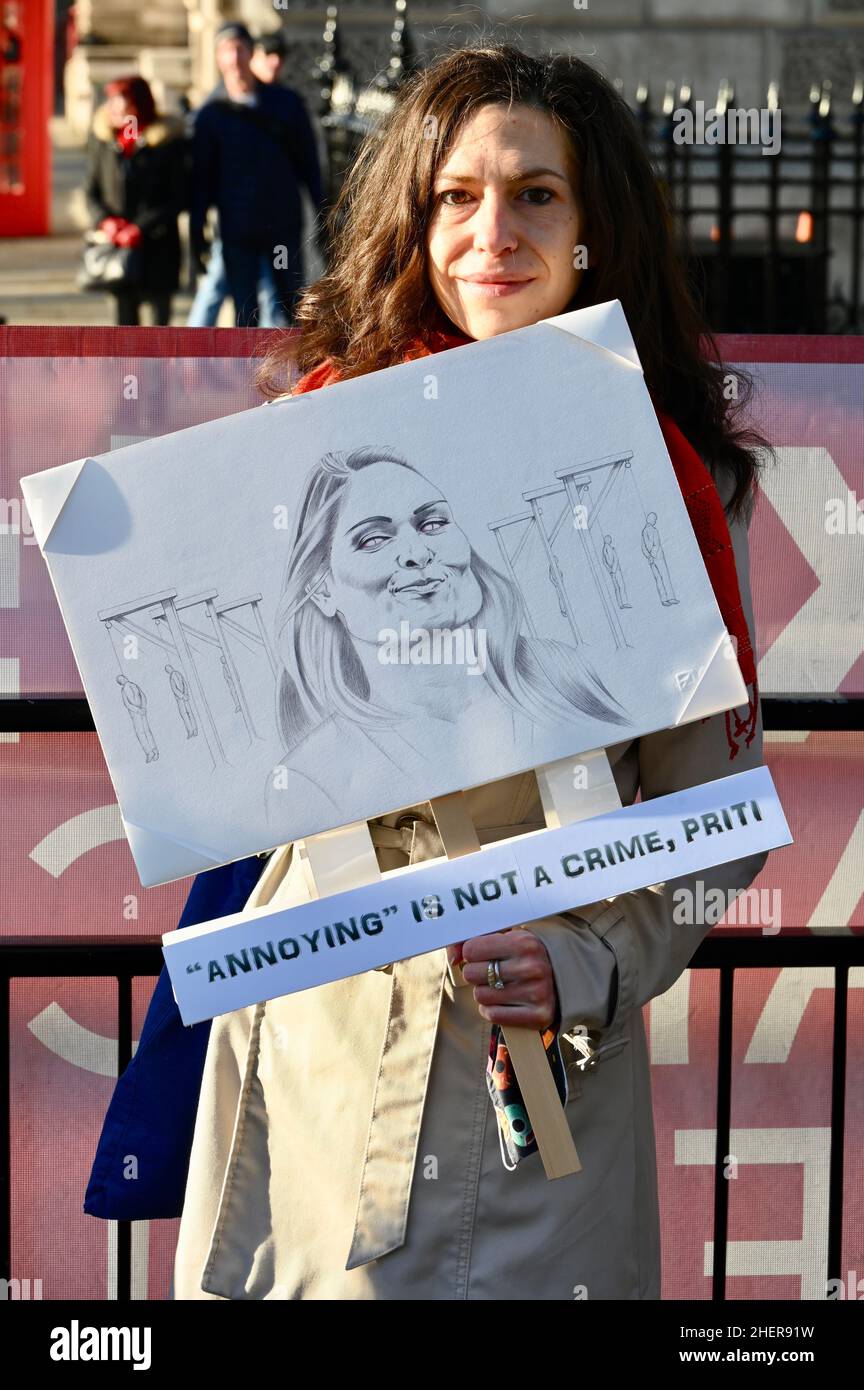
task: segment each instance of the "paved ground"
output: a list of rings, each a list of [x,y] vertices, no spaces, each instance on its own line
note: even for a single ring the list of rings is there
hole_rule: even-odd
[[[104,295],[80,294],[75,285],[75,275],[81,257],[81,233],[66,234],[46,238],[0,239],[0,312],[9,324],[72,324],[105,325],[113,323],[113,301]],[[174,299],[172,323],[183,324],[190,300],[188,295]]]

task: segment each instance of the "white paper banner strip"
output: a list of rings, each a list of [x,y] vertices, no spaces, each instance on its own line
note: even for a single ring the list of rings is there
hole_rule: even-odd
[[[188,1025],[268,999],[327,983],[458,941],[524,923],[793,842],[767,767],[759,767],[558,829],[548,829],[486,846],[475,854],[451,861],[441,860],[388,873],[380,881],[294,907],[250,909],[163,936],[164,955],[183,1022]]]

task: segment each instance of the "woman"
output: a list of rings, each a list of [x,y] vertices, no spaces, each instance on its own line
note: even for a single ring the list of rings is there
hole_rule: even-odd
[[[657,1299],[660,1295],[659,1218],[649,1075],[642,1006],[675,983],[713,920],[673,925],[671,889],[697,891],[695,878],[685,878],[463,943],[465,988],[449,977],[443,950],[216,1019],[209,1039],[175,1265],[174,1296],[185,1299]],[[746,530],[755,477],[754,443],[728,411],[721,366],[700,355],[700,322],[672,245],[671,221],[627,107],[607,82],[577,57],[528,58],[510,45],[489,45],[445,55],[403,86],[382,136],[362,149],[336,209],[332,271],[306,292],[299,309],[301,390],[525,326],[548,316],[617,297],[623,304],[674,460],[690,460],[700,481],[686,493],[714,582],[721,559],[738,563],[729,587],[714,583],[743,665],[752,628]],[[484,1077],[490,1022],[559,1030],[563,1039],[586,1027],[597,1045],[598,1066],[584,1074],[570,1049],[568,1115],[583,1171],[548,1183],[537,1155],[506,1171]],[[762,762],[755,682],[752,709],[745,718],[717,716],[607,749],[623,803],[688,787]],[[531,772],[466,792],[482,841],[543,823],[536,782]],[[441,853],[428,805],[370,823],[382,868]],[[268,861],[255,901],[289,901],[303,867],[284,847]],[[766,860],[759,854],[702,874],[703,885],[739,891],[751,882]],[[280,395],[290,344],[266,365],[265,390]],[[495,960],[504,989],[486,983]],[[573,248],[588,245],[589,269]]]
[[[178,289],[180,274],[180,243],[177,218],[187,204],[186,143],[181,122],[157,113],[151,89],[144,78],[130,75],[105,84],[106,102],[95,111],[87,148],[88,171],[85,195],[93,224],[118,247],[139,248],[140,274],[113,292],[116,299],[116,321],[118,325],[139,325],[141,303],[151,303],[154,323],[168,326],[171,315],[171,297]]]
[[[571,646],[524,635],[524,608],[515,585],[476,554],[438,487],[396,453],[372,446],[324,456],[312,471],[300,499],[274,632],[282,659],[277,712],[287,751],[266,782],[267,817],[275,831],[283,819],[280,789],[300,797],[309,826],[352,822],[370,806],[368,774],[352,782],[343,769],[376,765],[382,768],[381,796],[399,797],[394,778],[402,774],[431,793],[441,774],[440,748],[449,745],[455,759],[461,743],[468,766],[472,748],[506,748],[509,762],[536,767],[559,756],[561,722],[579,720],[580,747],[602,746],[612,726],[633,726],[622,705]],[[438,661],[391,660],[398,635],[426,634],[440,644]]]

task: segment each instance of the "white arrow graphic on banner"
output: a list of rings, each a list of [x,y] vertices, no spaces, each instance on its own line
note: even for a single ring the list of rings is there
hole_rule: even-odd
[[[748,1063],[762,1063],[781,1064],[788,1061],[794,1041],[813,991],[818,988],[833,989],[835,980],[833,967],[786,967],[781,970],[766,1000],[758,1024],[754,1030],[744,1061]],[[864,988],[864,967],[851,967],[848,978],[848,988]]]
[[[87,1028],[69,1016],[57,1001],[53,1001],[29,1022],[28,1027],[31,1032],[47,1049],[72,1065],[99,1075],[117,1078],[118,1073],[117,1060],[117,1041]],[[137,1047],[137,1041],[133,1041],[132,1047],[133,1055]]]
[[[78,814],[61,823],[46,835],[30,852],[29,857],[57,879],[73,863],[85,853],[106,843],[126,839],[117,803],[110,803]]]
[[[760,686],[764,694],[834,693],[861,653],[864,624],[864,585],[861,578],[862,537],[825,532],[826,502],[848,498],[849,487],[825,447],[781,447],[777,448],[778,466],[765,468],[760,475],[760,486],[818,579],[818,586],[758,663]]]
[[[848,924],[861,895],[860,865],[864,862],[864,813],[862,811],[832,875],[807,924],[812,931],[836,932],[842,928],[843,934],[852,934]]]

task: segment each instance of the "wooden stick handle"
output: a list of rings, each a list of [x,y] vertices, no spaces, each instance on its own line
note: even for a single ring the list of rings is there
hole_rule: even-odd
[[[502,1031],[547,1177],[551,1179],[581,1171],[581,1165],[565,1113],[551,1071],[540,1031],[532,1028],[507,1025]],[[455,858],[478,851],[482,847],[461,791],[431,801],[431,809],[448,858]],[[452,969],[462,975],[458,964]]]

